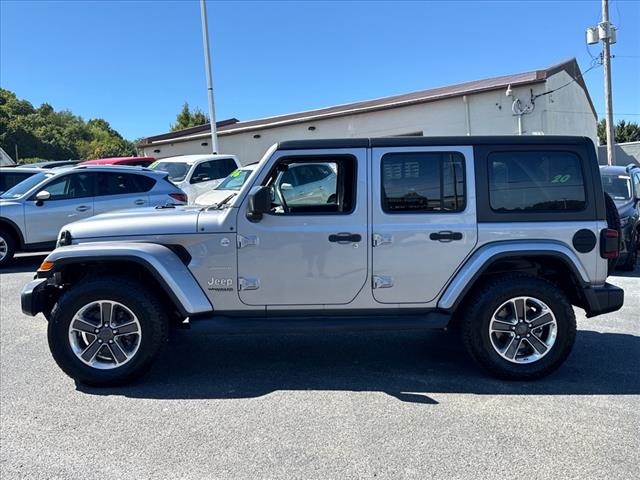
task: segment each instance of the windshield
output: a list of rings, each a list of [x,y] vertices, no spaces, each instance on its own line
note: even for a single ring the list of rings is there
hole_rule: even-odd
[[[0,198],[5,199],[15,199],[21,197],[29,191],[34,187],[48,178],[55,174],[51,172],[46,172],[44,173],[39,173],[30,177],[19,183],[12,188],[3,193]]]
[[[149,166],[149,168],[155,170],[164,171],[168,173],[168,176],[171,181],[177,183],[183,181],[186,177],[191,166],[187,163],[181,162],[170,162],[156,161]]]
[[[630,200],[631,198],[631,181],[630,177],[626,176],[602,175],[602,181],[604,190],[615,200],[619,201]]]
[[[237,169],[224,179],[216,188],[218,190],[232,190],[236,191],[240,189],[250,175],[253,170],[243,169]]]

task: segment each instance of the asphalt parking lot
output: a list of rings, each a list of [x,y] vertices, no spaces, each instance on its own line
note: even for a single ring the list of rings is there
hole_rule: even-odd
[[[182,333],[166,350],[149,375],[131,387],[112,389],[95,389],[77,386],[56,367],[47,349],[45,318],[24,317],[19,308],[19,291],[43,256],[19,256],[17,265],[0,275],[0,475],[2,479],[25,478],[108,479],[112,478],[207,479],[283,478],[326,479],[363,478],[467,478],[471,479],[538,478],[622,479],[637,478],[640,444],[640,266],[633,274],[619,274],[608,280],[626,289],[626,303],[622,311],[589,320],[579,311],[579,332],[573,353],[561,370],[538,382],[512,383],[489,379],[474,366],[454,336],[443,332],[200,337]]]

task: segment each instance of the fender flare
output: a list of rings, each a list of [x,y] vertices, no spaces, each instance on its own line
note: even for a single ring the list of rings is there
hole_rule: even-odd
[[[59,247],[48,255],[45,260],[54,263],[53,269],[45,272],[39,271],[38,276],[50,276],[54,273],[60,271],[67,265],[86,263],[103,263],[111,261],[131,262],[141,266],[152,275],[173,302],[180,313],[186,316],[213,311],[213,306],[187,267],[172,250],[160,244],[139,242],[105,243],[95,242]]]
[[[13,221],[5,217],[0,217],[0,226],[4,225],[12,230],[16,235],[19,246],[21,249],[25,247],[25,242],[22,231],[18,225]]]
[[[475,282],[487,269],[496,260],[526,256],[546,256],[561,260],[572,272],[583,288],[590,284],[588,275],[584,267],[575,253],[563,243],[552,241],[537,241],[533,242],[496,242],[485,245],[472,254],[450,281],[438,301],[438,308],[445,310],[453,310],[473,286]]]

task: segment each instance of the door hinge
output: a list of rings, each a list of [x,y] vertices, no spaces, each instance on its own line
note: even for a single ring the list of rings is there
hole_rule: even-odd
[[[239,290],[243,291],[248,290],[255,290],[259,289],[260,285],[260,281],[256,278],[244,277],[239,277],[238,282]]]
[[[373,289],[386,288],[390,288],[394,286],[394,280],[392,276],[373,275],[372,280],[372,285]]]
[[[259,244],[259,240],[257,236],[253,235],[244,236],[242,235],[237,235],[237,243],[238,249],[240,249],[249,246],[255,246]]]
[[[373,247],[381,246],[381,245],[393,243],[393,236],[389,234],[380,234],[374,233],[372,237],[372,241]]]

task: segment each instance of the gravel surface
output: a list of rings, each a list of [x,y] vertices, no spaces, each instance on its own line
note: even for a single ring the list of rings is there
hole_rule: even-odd
[[[17,265],[0,277],[0,475],[3,480],[18,478],[113,479],[127,478],[220,479],[278,478],[323,479],[378,478],[501,479],[521,477],[532,479],[638,479],[640,408],[640,272],[610,278],[610,282],[626,288],[626,303],[622,311],[588,320],[578,309],[579,329],[573,354],[559,371],[538,382],[503,382],[487,377],[472,364],[455,335],[441,332],[411,333],[197,336],[182,331],[167,348],[150,373],[135,385],[110,390],[78,386],[58,369],[47,350],[45,318],[24,316],[19,309],[19,292],[43,256],[19,256]]]

